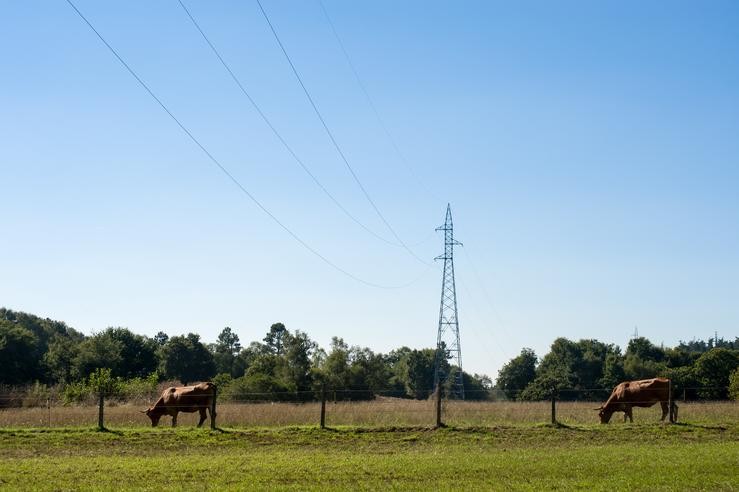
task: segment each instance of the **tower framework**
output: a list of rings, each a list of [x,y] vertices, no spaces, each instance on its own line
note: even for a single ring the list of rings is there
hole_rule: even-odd
[[[460,341],[453,257],[454,246],[462,244],[454,239],[452,215],[450,206],[448,203],[444,225],[435,230],[444,232],[445,253],[435,258],[435,260],[444,260],[439,318],[434,372],[434,387],[437,391],[441,385],[447,386],[451,397],[459,399],[464,399],[461,347]]]

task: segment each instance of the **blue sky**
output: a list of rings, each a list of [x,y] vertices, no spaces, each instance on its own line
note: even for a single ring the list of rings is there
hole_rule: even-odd
[[[624,346],[635,328],[658,344],[718,334],[727,338],[739,335],[739,201],[736,190],[739,183],[739,6],[734,2],[324,2],[379,113],[411,168],[398,157],[364,96],[317,2],[264,1],[264,7],[351,165],[385,217],[419,257],[429,261],[443,251],[442,238],[432,230],[443,222],[446,203],[451,202],[457,236],[465,245],[456,256],[460,329],[465,370],[495,376],[500,366],[526,346],[543,355],[554,337],[595,338]],[[231,326],[245,342],[261,339],[271,323],[281,321],[327,346],[332,335],[383,352],[399,346],[429,347],[435,344],[441,276],[398,247],[381,242],[350,221],[311,181],[269,131],[203,41],[177,2],[79,2],[77,6],[184,124],[262,204],[317,251],[356,276],[385,286],[417,281],[402,289],[374,289],[343,276],[305,250],[242,194],[180,130],[133,79],[64,1],[7,3],[0,18],[0,169],[3,182],[0,305],[62,320],[87,333],[118,325],[144,334],[197,332],[210,342],[224,326]],[[332,147],[254,2],[188,2],[188,7],[261,108],[320,181],[350,212],[376,233],[391,238]]]

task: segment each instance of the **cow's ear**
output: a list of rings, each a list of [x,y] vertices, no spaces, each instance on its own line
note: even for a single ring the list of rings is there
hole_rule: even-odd
[[[603,408],[603,406],[596,408],[593,409],[597,411],[604,409]]]

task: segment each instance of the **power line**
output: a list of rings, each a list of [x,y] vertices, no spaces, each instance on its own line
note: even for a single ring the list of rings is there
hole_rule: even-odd
[[[378,239],[388,244],[395,246],[401,246],[400,244],[390,241],[376,233],[368,227],[347,210],[324,186],[296,153],[266,115],[247,90],[201,27],[190,11],[185,5],[182,0],[178,0],[178,2],[202,37],[243,94],[265,123],[283,146],[304,171],[331,201],[349,218],[367,232]]]
[[[506,327],[504,321],[493,303],[480,274],[466,248],[462,248],[468,263],[470,266],[477,282],[489,307],[493,312],[498,320],[500,326],[504,332],[505,338],[512,338]]]
[[[357,82],[376,118],[380,126],[387,137],[400,161],[404,164],[414,178],[427,194],[438,201],[442,202],[444,201],[428,188],[424,182],[416,172],[401,150],[396,140],[392,135],[380,114],[373,99],[370,95],[357,70],[330,16],[322,0],[317,0],[336,40]]]
[[[419,280],[426,272],[426,270],[417,278],[406,284],[390,286],[382,285],[367,281],[355,275],[335,264],[312,247],[283,223],[247,190],[210,152],[166,106],[108,42],[76,6],[71,0],[65,0],[69,5],[88,26],[115,57],[179,127],[222,173],[240,189],[258,208],[302,246],[329,266],[348,277],[358,282],[371,287],[386,289],[403,288]]]
[[[412,256],[420,262],[428,266],[430,264],[416,255],[403,241],[389,223],[370,196],[346,157],[322,115],[304,83],[274,27],[260,1],[256,1],[270,29],[301,87],[334,147],[355,181],[378,216],[402,247]]]

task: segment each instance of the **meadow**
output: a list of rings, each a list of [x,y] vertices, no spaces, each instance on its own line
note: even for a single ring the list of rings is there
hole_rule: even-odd
[[[680,403],[680,424],[659,423],[659,408],[636,409],[634,425],[615,417],[611,425],[598,425],[592,403],[558,402],[558,425],[547,424],[550,408],[548,402],[443,402],[445,428],[433,429],[434,405],[431,401],[398,400],[389,398],[366,402],[327,403],[327,429],[318,429],[319,403],[225,403],[218,406],[218,430],[194,428],[195,414],[181,415],[179,428],[172,429],[166,419],[161,427],[152,430],[139,404],[111,404],[105,407],[107,431],[96,431],[97,407],[90,405],[0,409],[0,488],[9,490],[216,489],[441,489],[471,489],[708,490],[739,490],[739,404],[727,402]]]
[[[268,489],[286,490],[345,489],[528,490],[550,489],[625,490],[739,490],[739,427],[735,425],[665,424],[646,423],[638,424],[570,426],[534,425],[482,427],[413,428],[337,426],[323,430],[305,426],[214,430],[189,428],[129,428],[100,432],[79,427],[43,429],[17,428],[0,430],[0,488],[9,490],[216,489],[221,490]]]
[[[435,423],[435,402],[381,397],[373,401],[355,402],[328,402],[326,406],[326,421],[328,426],[349,425],[368,427],[381,426],[429,426]],[[530,425],[550,422],[550,402],[466,402],[444,401],[442,408],[443,421],[449,425],[460,426]],[[318,425],[320,416],[320,403],[219,403],[217,425],[237,428],[302,425]],[[15,427],[59,427],[90,426],[97,424],[98,409],[96,405],[64,405],[53,403],[48,407],[12,408],[0,409],[0,428]],[[719,425],[739,421],[739,402],[679,402],[679,418],[684,422]],[[109,401],[105,408],[105,421],[108,428],[149,426],[149,420],[139,412],[147,407],[147,401],[122,404]],[[569,425],[586,425],[598,423],[597,412],[592,409],[599,404],[591,402],[557,402],[557,421]],[[635,423],[657,423],[661,414],[658,405],[647,409],[634,408]],[[192,426],[197,420],[196,414],[181,414],[178,420],[181,426]],[[610,425],[622,425],[622,414],[616,413]],[[169,418],[165,417],[160,425],[169,425]]]

